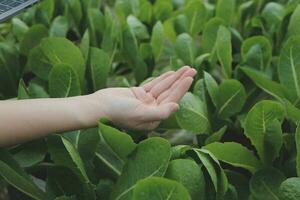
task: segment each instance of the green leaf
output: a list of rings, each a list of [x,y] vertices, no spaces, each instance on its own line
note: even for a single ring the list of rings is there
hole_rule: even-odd
[[[53,200],[76,200],[76,198],[75,197],[61,196],[62,197],[58,197]]]
[[[152,18],[153,16],[152,3],[146,0],[142,0],[141,2],[140,0],[140,9],[138,18],[143,22],[147,23],[147,24],[151,23]]]
[[[83,57],[79,49],[70,41],[63,38],[57,38],[53,37],[51,38],[47,38],[42,41],[40,45],[41,48],[44,54],[49,60],[52,64],[54,66],[57,64],[61,63],[65,63],[71,66],[78,75],[80,79],[81,80],[82,80],[85,72],[85,69]]]
[[[112,58],[112,60],[115,55],[117,51],[119,51],[117,44],[120,42],[120,38],[121,30],[119,23],[115,19],[115,17],[112,11],[110,11],[106,10],[105,15],[105,21],[106,25],[102,38],[101,44],[101,48],[109,54]]]
[[[254,28],[261,30],[265,29],[264,28],[263,20],[260,18],[256,16],[251,20],[251,27]]]
[[[149,63],[151,62],[152,64],[153,60],[153,57],[151,44],[149,43],[143,43],[141,44],[140,44],[139,48],[139,52],[141,56],[141,58],[146,62],[144,63]]]
[[[239,199],[243,200],[248,198],[250,193],[249,188],[249,182],[248,177],[240,173],[233,171],[226,170],[226,175],[230,184],[234,185],[238,193],[238,195]]]
[[[189,24],[189,28],[188,29],[190,34],[194,37],[202,31],[204,27],[206,18],[206,9],[204,5],[201,1],[192,1],[188,2],[185,8],[185,12],[188,19]]]
[[[196,69],[199,69],[206,60],[208,60],[211,54],[210,53],[206,53],[201,55],[197,57],[196,57],[195,61],[195,65],[194,65]]]
[[[296,163],[296,167],[297,175],[300,176],[300,123],[297,123],[297,126],[295,134],[296,152],[297,150]]]
[[[42,140],[35,141],[24,144],[17,147],[14,151],[14,159],[18,162],[20,166],[24,168],[27,167],[31,167],[40,163],[43,161],[46,155],[47,151],[47,147],[45,142],[42,138]]]
[[[63,133],[63,136],[71,142],[75,148],[78,148],[79,139],[81,131],[82,130],[77,130],[73,131],[70,131]]]
[[[172,130],[176,129],[174,130],[178,129],[176,130],[180,129],[180,128],[177,121],[175,112],[174,114],[173,114],[167,119],[162,121],[159,125],[158,129],[166,129],[164,130],[172,129],[170,130],[174,129]]]
[[[298,177],[292,177],[282,182],[280,186],[280,190],[279,195],[280,193],[280,199],[283,200],[295,200],[300,199],[300,178]]]
[[[278,74],[280,82],[283,85],[289,90],[294,93],[297,94],[297,97],[300,98],[300,57],[299,57],[297,52],[299,52],[300,48],[300,37],[291,37],[285,44],[281,52],[278,67]]]
[[[111,180],[105,179],[101,179],[97,185],[97,190],[96,188],[97,196],[98,198],[103,199],[109,199],[109,196],[113,188],[114,184],[115,183]]]
[[[22,192],[36,200],[50,200],[46,193],[39,189],[33,182],[26,173],[22,170],[18,164],[11,156],[9,153],[1,149],[0,152],[0,174],[4,179],[6,181],[14,187],[21,191]]]
[[[257,170],[261,168],[261,164],[260,162],[254,155],[250,150],[238,143],[232,142],[227,142],[223,143],[215,142],[216,143],[209,144],[204,147],[206,149],[210,151],[218,159],[233,166],[238,167],[244,168],[248,170],[253,173],[257,171]]]
[[[215,106],[217,105],[217,99],[219,88],[219,87],[216,81],[215,80],[209,73],[205,72],[204,73],[204,80],[205,86],[212,101]]]
[[[231,34],[229,30],[225,27],[224,26],[220,26],[220,27],[217,34],[216,47],[217,55],[220,62],[222,66],[223,72],[226,78],[230,78],[231,77],[232,69],[232,53],[231,38]]]
[[[279,191],[278,191],[280,184],[284,181],[285,177],[284,176],[281,172],[276,169],[272,168],[268,168],[259,171],[254,174],[250,180],[250,190],[252,195],[255,199],[274,200],[279,200]]]
[[[111,60],[108,54],[102,50],[97,48],[92,47],[90,50],[90,53],[89,64],[93,88],[94,91],[96,91],[105,87],[106,87],[106,83],[111,69]]]
[[[47,177],[46,190],[47,194],[52,194],[52,196],[57,196],[66,195],[75,197],[76,195],[76,199],[81,200],[90,199],[94,199],[94,198],[91,194],[91,186],[85,183],[71,170],[66,167],[60,166],[50,166],[47,170]]]
[[[205,194],[205,179],[203,174],[196,162],[192,160],[188,159],[179,159],[175,160],[172,160],[169,165],[165,175],[166,178],[171,179],[177,181],[187,188],[188,191],[191,197],[191,199],[197,200],[198,199],[203,199]]]
[[[222,138],[227,129],[227,126],[223,126],[222,128],[212,134],[208,137],[206,138],[205,143],[206,145],[214,142],[218,142],[221,141]]]
[[[123,52],[124,56],[128,62],[128,63],[133,70],[134,72],[135,77],[138,83],[142,82],[146,77],[148,72],[147,66],[145,62],[143,60],[139,52],[138,46],[137,39],[129,28],[128,28],[124,30],[122,35],[123,47]]]
[[[78,27],[80,24],[81,20],[83,16],[81,4],[79,0],[67,0],[65,4],[67,9],[67,11],[66,9],[67,15],[71,21],[73,21]]]
[[[281,148],[283,144],[283,136],[281,128],[281,122],[274,120],[274,121],[267,125],[267,131],[264,138],[264,147],[265,147],[264,151],[265,155],[264,158],[266,163],[273,163],[271,162],[275,160],[275,158],[279,157]]]
[[[144,60],[142,59],[141,55],[138,55],[138,57],[136,57],[133,64],[134,68],[134,72],[137,83],[141,83],[147,76],[148,71],[148,67]]]
[[[48,146],[48,149],[50,153],[51,158],[54,162],[55,164],[59,165],[64,166],[70,169],[83,181],[88,183],[89,181],[86,172],[84,168],[83,162],[78,152],[72,144],[71,142],[66,139],[62,136],[58,135],[53,135],[48,138],[47,142]]]
[[[118,16],[122,22],[125,21],[126,16],[130,15],[131,13],[136,14],[139,10],[138,5],[139,7],[139,2],[135,0],[130,1],[122,0],[117,0],[116,3],[115,8],[117,12]]]
[[[300,5],[298,5],[296,9],[294,11],[290,19],[288,27],[288,31],[287,33],[288,37],[295,36],[299,35],[300,33]]]
[[[282,141],[281,122],[283,118],[284,114],[284,110],[280,104],[269,100],[265,100],[256,104],[248,113],[246,118],[244,127],[246,136],[251,140],[251,142],[255,147],[258,152],[260,158],[264,164],[271,165],[274,160],[278,155],[282,145]]]
[[[21,79],[19,83],[18,92],[18,97],[19,101],[21,99],[29,99],[30,97],[26,86],[23,79]]]
[[[202,36],[202,46],[205,54],[206,53],[212,53],[213,49],[215,46],[216,41],[219,28],[224,23],[222,19],[218,18],[212,18],[206,23]]]
[[[171,1],[157,0],[159,1],[156,1],[153,7],[153,13],[156,20],[164,21],[172,16],[173,6]]]
[[[28,87],[28,93],[31,99],[32,98],[49,98],[49,95],[46,90],[46,86],[42,84],[37,81],[32,80],[29,84]]]
[[[80,0],[82,5],[83,11],[85,11],[89,8],[93,8],[93,7],[95,8],[99,8],[101,4],[101,1],[99,0]]]
[[[269,28],[270,30],[271,28],[271,32],[276,32],[285,15],[285,9],[283,5],[279,3],[274,2],[270,2],[266,4],[262,12],[262,16],[267,23]]]
[[[104,30],[106,25],[105,23],[105,19],[102,13],[99,9],[93,8],[89,8],[87,13],[89,32],[90,34],[91,42],[94,46],[98,46],[100,43],[101,36]]]
[[[95,193],[93,189],[92,185],[88,177],[85,169],[84,164],[77,150],[70,141],[63,136],[59,135],[50,135],[47,140],[48,150],[50,154],[52,160],[56,165],[66,167],[68,172],[76,175],[76,177],[67,176],[71,179],[75,179],[80,181],[80,187],[84,191],[82,200],[87,199],[95,200]],[[63,175],[59,175],[58,178],[65,186],[66,183],[68,188],[70,184],[60,179],[64,177]],[[59,173],[65,174],[68,173],[63,171]],[[53,173],[57,173],[56,172],[55,168]],[[79,181],[74,181],[77,182]]]
[[[149,39],[149,32],[148,34],[147,28],[139,19],[132,15],[129,15],[127,18],[127,23],[129,27],[136,37],[141,40],[145,39]]]
[[[244,57],[243,59],[246,65],[250,66],[252,68],[259,69],[263,71],[264,67],[265,67],[263,61],[263,51],[260,45],[258,44],[256,44],[252,46],[243,56]]]
[[[291,103],[287,101],[284,101],[284,103],[286,114],[286,118],[290,120],[296,124],[299,122],[300,122],[300,110],[297,108]]]
[[[200,101],[206,102],[206,95],[207,97],[206,93],[205,88],[206,90],[205,86],[205,82],[204,79],[199,79],[195,84],[193,90],[193,94],[197,96],[202,100]]]
[[[219,18],[223,19],[226,24],[226,25],[230,25],[232,22],[234,17],[234,13],[236,13],[236,0],[219,0],[217,1],[216,10],[216,16]]]
[[[87,29],[84,33],[82,37],[81,41],[79,45],[79,47],[82,53],[85,60],[86,61],[88,60],[90,47],[90,39],[89,30]]]
[[[95,155],[95,153],[100,142],[100,136],[98,132],[98,128],[90,128],[92,129],[88,129],[81,131],[80,132],[77,145],[78,147],[78,151],[81,157],[85,161],[87,161],[93,159]]]
[[[76,73],[69,65],[63,64],[58,64],[51,69],[49,76],[49,86],[50,96],[58,98],[59,97],[65,97],[76,96],[81,94],[80,84],[79,79]]]
[[[136,186],[136,183],[140,180],[149,177],[156,176],[160,177],[164,175],[167,168],[168,164],[171,154],[171,150],[169,142],[161,138],[149,138],[139,143],[135,151],[129,156],[128,161],[124,168],[122,173],[115,186],[114,191],[112,194],[111,199],[118,200],[132,199],[133,195],[133,190]]]
[[[133,200],[167,200],[165,199],[172,200],[189,200],[191,199],[188,192],[184,186],[179,183],[175,181],[157,177],[149,177],[138,182],[135,188],[134,189]]]
[[[193,66],[195,59],[196,53],[196,49],[194,41],[190,35],[186,33],[182,33],[184,34],[180,34],[177,38],[175,46],[175,50],[178,57],[187,65]]]
[[[188,145],[178,145],[171,147],[171,160],[175,159],[179,159],[185,156],[187,154],[185,154],[187,150],[189,150],[192,148]]]
[[[129,28],[128,28],[124,30],[122,34],[123,36],[122,40],[123,44],[123,50],[126,57],[128,57],[129,61],[132,62],[136,59],[136,56],[138,56],[138,46],[137,39]]]
[[[175,19],[173,23],[174,23],[174,27],[177,33],[185,33],[189,32],[189,20],[185,14],[179,14]]]
[[[20,73],[19,53],[18,55],[17,50],[14,46],[12,46],[7,43],[1,42],[0,45],[0,93],[8,97],[12,97],[16,95]]]
[[[267,93],[273,96],[279,100],[281,101],[286,98],[288,98],[288,96],[286,88],[282,85],[271,80],[264,74],[263,73],[247,67],[243,67],[242,70],[257,86]]]
[[[168,20],[163,23],[164,31],[165,35],[170,41],[175,42],[177,37],[177,34],[174,27],[174,21],[170,19]]]
[[[195,133],[205,133],[207,130],[209,126],[209,122],[205,105],[200,99],[199,97],[192,94],[192,93],[188,93],[181,99],[180,104],[180,109],[176,114],[176,118],[178,123],[181,128],[191,131]]]
[[[244,87],[239,81],[235,80],[231,79],[233,80],[227,80],[223,81],[219,87],[219,88],[216,101],[217,105],[218,113],[219,116],[224,119],[228,118],[241,111],[242,107],[243,107],[246,100],[246,92]]]
[[[251,67],[260,67],[257,69],[266,69],[270,64],[272,57],[272,46],[268,38],[267,38],[263,36],[253,36],[243,41],[241,49],[241,53],[243,61]],[[258,64],[253,65],[253,60],[258,60],[257,62]],[[255,50],[255,54],[251,56],[251,51],[254,51]],[[262,53],[260,54],[256,53],[258,52]],[[256,49],[256,48],[260,50],[256,50]]]
[[[12,30],[13,34],[17,37],[19,41],[21,41],[28,30],[29,28],[26,23],[18,18],[13,18],[12,21]]]
[[[164,28],[161,22],[159,20],[154,26],[152,32],[151,41],[151,45],[153,53],[154,56],[156,61],[160,58],[163,52],[164,48],[164,42],[165,38],[164,33]]]
[[[66,37],[67,33],[69,29],[69,23],[66,17],[62,16],[59,16],[55,18],[52,23],[49,31],[49,35],[52,37]]]
[[[42,47],[38,46],[31,50],[29,54],[27,63],[26,68],[30,69],[36,76],[45,80],[48,80],[49,73],[52,67],[53,67],[52,63],[48,60],[42,51]]]
[[[114,177],[118,177],[121,175],[123,168],[125,164],[124,160],[122,160],[120,156],[118,156],[106,142],[102,139],[99,144],[95,154],[95,160],[100,164],[98,165],[102,166],[101,169],[103,168],[105,169],[101,171],[107,172],[107,174],[111,174]]]
[[[99,130],[102,136],[106,143],[110,146],[113,151],[125,161],[127,160],[127,156],[134,150],[135,150],[136,146],[137,146],[129,135],[116,129],[104,124],[104,123],[99,122]]]
[[[50,22],[52,19],[55,9],[55,4],[56,2],[52,0],[45,0],[41,2],[40,3],[37,7],[36,11],[35,12],[35,18],[37,25],[38,23],[43,24],[47,26],[51,23]]]
[[[69,131],[62,133],[62,136],[66,139],[70,141],[75,148],[78,148],[79,137],[81,132],[81,130],[72,130],[74,131]]]
[[[224,200],[238,200],[238,194],[236,189],[233,185],[229,184],[228,187],[228,189],[224,197]]]
[[[202,164],[205,169],[207,172],[213,185],[213,187],[216,193],[216,199],[220,198],[224,196],[226,192],[228,187],[228,183],[227,178],[217,159],[208,151],[204,149],[193,149],[187,151],[187,155],[191,156],[198,163]]]
[[[31,51],[28,62],[27,64],[38,77],[48,81],[48,76],[51,68],[58,64],[63,63],[69,65],[76,72],[81,83],[83,80],[85,72],[85,67],[84,60],[82,54],[78,48],[70,41],[64,38],[50,37],[52,38],[47,38],[43,39],[39,46],[38,46]]]

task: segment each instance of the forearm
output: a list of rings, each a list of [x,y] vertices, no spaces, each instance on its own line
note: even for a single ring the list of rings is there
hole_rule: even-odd
[[[9,100],[0,102],[0,146],[12,145],[13,144],[38,138],[45,136],[51,133],[55,133],[74,130],[84,128],[95,126],[97,123],[98,119],[105,116],[101,109],[101,105],[98,101],[98,99],[91,95],[82,96],[66,98],[46,99],[18,100],[13,101]]]

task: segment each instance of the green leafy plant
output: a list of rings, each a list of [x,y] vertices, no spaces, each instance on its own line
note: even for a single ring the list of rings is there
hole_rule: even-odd
[[[58,97],[67,97],[92,93],[105,87],[130,87],[138,85],[166,71],[175,70],[184,65],[190,65],[199,72],[190,91],[181,99],[179,111],[161,123],[159,127],[151,132],[136,132],[118,129],[105,120],[99,120],[98,127],[59,134],[54,133],[48,137],[0,150],[0,191],[7,191],[11,199],[60,200],[91,200],[95,199],[128,200],[294,200],[300,199],[300,48],[300,0],[259,1],[255,0],[96,0],[45,0],[10,20],[0,25],[0,100]]]

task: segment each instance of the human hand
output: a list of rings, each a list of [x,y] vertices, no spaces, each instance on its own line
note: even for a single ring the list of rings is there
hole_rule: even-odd
[[[188,91],[193,81],[193,78],[197,73],[195,69],[186,66],[181,68],[177,72],[172,71],[165,73],[162,75],[140,87],[124,88],[109,88],[101,90],[95,93],[94,94],[100,104],[101,110],[103,111],[102,116],[104,115],[116,125],[124,128],[138,130],[151,130],[157,127],[161,121],[168,118],[172,113],[177,111],[179,107],[178,104],[183,95]]]

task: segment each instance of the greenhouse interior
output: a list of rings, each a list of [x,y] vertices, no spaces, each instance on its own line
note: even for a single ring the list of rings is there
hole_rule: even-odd
[[[75,0],[0,0],[0,200],[300,200],[300,0]]]

